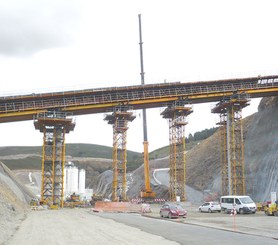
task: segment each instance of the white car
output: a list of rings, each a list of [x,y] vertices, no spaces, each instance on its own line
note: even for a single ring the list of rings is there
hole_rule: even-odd
[[[221,212],[221,207],[219,203],[217,202],[206,202],[202,204],[199,208],[199,212],[210,212],[208,213],[217,212]]]

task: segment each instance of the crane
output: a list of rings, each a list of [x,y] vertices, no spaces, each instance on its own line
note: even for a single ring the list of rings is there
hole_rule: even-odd
[[[140,197],[144,199],[153,199],[155,196],[155,192],[153,192],[150,185],[149,166],[149,159],[148,146],[147,129],[146,110],[147,109],[143,109],[142,111],[143,119],[143,135],[144,139],[143,143],[144,147],[144,153],[143,151],[144,157],[144,173],[145,185],[145,189],[141,190]],[[143,44],[142,40],[141,21],[141,14],[138,15],[139,19],[139,33],[140,43],[139,41],[140,49],[140,57],[141,71],[140,76],[141,74],[141,84],[143,85],[145,84],[144,80],[144,76],[143,57]]]

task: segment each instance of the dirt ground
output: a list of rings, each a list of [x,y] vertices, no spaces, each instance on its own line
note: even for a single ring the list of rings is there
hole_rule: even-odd
[[[112,220],[104,219],[91,214],[90,214],[89,209],[63,209],[61,210],[51,210],[33,211],[29,213],[27,217],[22,223],[19,229],[10,240],[5,243],[5,245],[37,245],[62,244],[73,245],[80,244],[84,245],[95,244],[101,245],[118,244],[138,244],[142,245],[147,244],[159,244],[163,245],[178,244],[176,243],[161,237],[144,232],[136,228],[130,227]]]
[[[23,245],[52,244],[136,244],[178,244],[161,237],[144,232],[136,228],[130,227],[112,220],[104,219],[93,214],[91,209],[73,209],[49,210],[33,211],[29,212],[26,219],[22,222],[19,228],[9,240],[4,245],[15,245],[19,244]],[[184,204],[188,212],[187,218],[176,219],[168,220],[171,222],[177,222],[186,223],[192,225],[204,226],[260,236],[264,236],[278,239],[277,229],[278,217],[267,216],[262,212],[258,212],[254,214],[239,215],[233,216],[221,213],[202,213],[198,212],[198,207],[188,204]],[[155,204],[151,205],[152,212],[143,214],[152,218],[160,219],[159,210],[161,205]]]

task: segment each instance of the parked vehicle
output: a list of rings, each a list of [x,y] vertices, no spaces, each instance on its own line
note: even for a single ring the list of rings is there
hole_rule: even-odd
[[[206,202],[202,204],[199,208],[199,212],[210,212],[208,213],[217,212],[221,212],[221,207],[219,203],[217,202]]]
[[[160,216],[163,217],[168,217],[169,219],[174,218],[182,217],[185,218],[187,214],[187,212],[181,205],[177,204],[164,204],[160,209]]]
[[[248,196],[222,196],[220,200],[221,206],[221,210],[226,213],[228,213],[235,209],[237,213],[243,214],[244,213],[256,213],[257,209],[256,205],[252,199]]]

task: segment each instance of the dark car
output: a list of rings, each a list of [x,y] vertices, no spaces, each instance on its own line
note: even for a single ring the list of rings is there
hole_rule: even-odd
[[[181,205],[177,204],[164,204],[160,209],[160,216],[163,217],[168,217],[169,219],[174,218],[182,217],[185,218],[187,214],[187,212]]]

